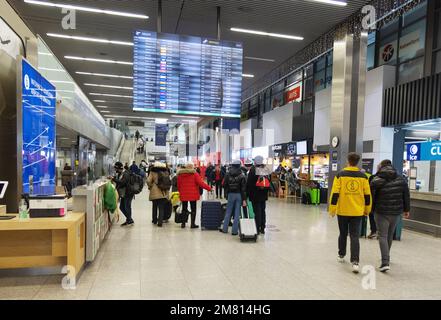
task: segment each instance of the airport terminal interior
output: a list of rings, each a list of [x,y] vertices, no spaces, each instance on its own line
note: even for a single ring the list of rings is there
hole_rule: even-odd
[[[441,0],[123,0],[0,0],[0,300],[369,300],[441,300],[441,81]]]

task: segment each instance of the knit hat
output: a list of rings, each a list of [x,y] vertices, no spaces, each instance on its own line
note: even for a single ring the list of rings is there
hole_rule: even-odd
[[[242,164],[240,160],[234,160],[232,163],[233,166],[241,166],[241,164]]]
[[[256,156],[254,160],[255,165],[257,165],[258,166],[263,164],[263,160],[264,160],[262,156]]]

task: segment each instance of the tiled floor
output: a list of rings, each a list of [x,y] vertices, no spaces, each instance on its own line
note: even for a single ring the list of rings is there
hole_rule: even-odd
[[[255,243],[241,243],[238,238],[212,231],[182,229],[172,221],[160,229],[151,224],[151,205],[147,200],[147,195],[143,194],[134,201],[134,217],[137,224],[131,228],[114,227],[94,263],[87,266],[75,290],[64,290],[61,286],[62,276],[16,277],[0,277],[0,299],[315,299],[441,299],[441,239],[406,231],[401,242],[395,242],[392,251],[392,270],[387,275],[374,271],[369,279],[363,274],[353,275],[349,263],[342,264],[336,263],[337,229],[336,220],[328,217],[324,207],[305,206],[274,199],[268,203],[268,232]],[[377,266],[379,262],[378,241],[361,239],[361,264]],[[377,289],[369,290],[363,289],[363,283],[373,283]]]

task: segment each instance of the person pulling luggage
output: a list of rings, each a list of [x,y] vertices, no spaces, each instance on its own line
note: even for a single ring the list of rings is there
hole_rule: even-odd
[[[240,160],[235,160],[232,165],[229,171],[226,175],[224,179],[224,185],[228,201],[227,206],[226,213],[223,224],[223,228],[220,232],[226,233],[228,232],[229,222],[232,215],[234,212],[234,221],[232,231],[232,236],[238,235],[239,222],[241,209],[242,207],[246,207],[246,179],[241,169],[241,164]]]

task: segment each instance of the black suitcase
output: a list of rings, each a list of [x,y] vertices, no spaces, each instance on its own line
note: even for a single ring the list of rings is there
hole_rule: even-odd
[[[309,205],[311,204],[311,197],[309,192],[304,192],[302,195],[302,204]]]
[[[163,221],[167,221],[171,218],[173,209],[171,201],[167,200],[167,201],[164,206],[164,214]]]
[[[203,201],[201,211],[201,228],[208,230],[217,230],[220,226],[223,218],[222,215],[222,206],[220,201]]]

